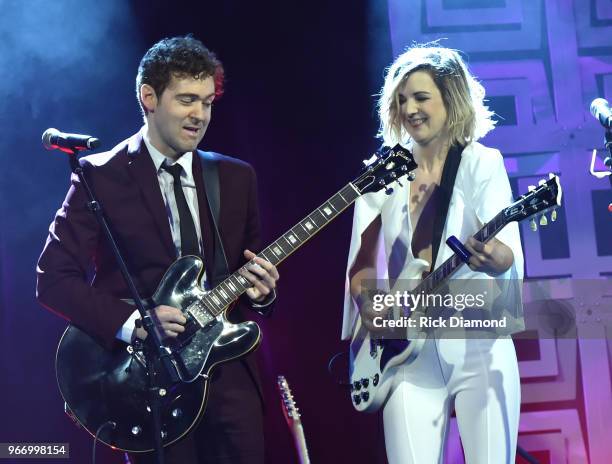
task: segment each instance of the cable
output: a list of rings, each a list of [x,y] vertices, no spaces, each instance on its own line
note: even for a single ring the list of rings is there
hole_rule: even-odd
[[[99,426],[95,434],[95,436],[92,449],[92,464],[95,464],[96,460],[96,445],[99,438],[99,435],[105,427],[110,426],[113,430],[115,429],[117,425],[114,421],[108,421]]]
[[[347,355],[350,353],[347,351],[341,351],[332,356],[329,361],[327,366],[328,372],[332,378],[339,386],[348,387],[350,386],[350,382],[345,380],[344,381],[337,378],[336,377],[332,371],[334,362],[342,355]]]

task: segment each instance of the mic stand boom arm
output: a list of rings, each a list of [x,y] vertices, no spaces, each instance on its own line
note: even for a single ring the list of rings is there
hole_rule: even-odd
[[[148,384],[149,398],[153,422],[153,429],[155,436],[155,445],[158,464],[163,464],[163,449],[161,433],[161,400],[167,391],[155,385],[155,381],[158,377],[155,372],[155,360],[159,359],[171,382],[175,383],[180,382],[173,353],[170,348],[164,345],[157,325],[150,314],[145,310],[144,305],[106,220],[104,216],[102,207],[96,198],[86,179],[83,168],[77,158],[76,151],[70,151],[69,156],[69,161],[72,172],[76,174],[85,190],[89,200],[87,204],[89,210],[95,215],[110,246],[119,268],[142,319],[142,326],[148,333],[144,351],[145,359],[148,372]]]
[[[605,146],[608,152],[608,156],[604,160],[605,165],[612,173],[612,128],[607,128],[605,134]],[[610,184],[612,188],[612,175],[608,176]]]

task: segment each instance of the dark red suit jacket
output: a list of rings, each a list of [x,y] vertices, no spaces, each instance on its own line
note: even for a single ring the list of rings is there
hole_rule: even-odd
[[[93,214],[88,210],[85,192],[76,175],[72,175],[71,187],[63,204],[50,227],[50,233],[38,264],[37,297],[44,306],[58,313],[96,338],[104,345],[110,347],[116,342],[115,337],[118,330],[135,308],[119,300],[131,297],[109,248]],[[160,189],[154,164],[139,133],[107,152],[81,158],[86,175],[100,202],[141,296],[147,297],[152,295],[166,270],[177,258],[164,203]],[[255,172],[249,164],[229,157],[221,157],[219,166],[220,204],[219,227],[230,271],[234,271],[245,261],[242,253],[244,249],[258,250],[260,245],[260,230]],[[212,277],[214,250],[212,222],[202,178],[202,169],[199,157],[194,152],[193,171],[196,185],[207,275]],[[93,262],[95,275],[90,285],[87,278]]]
[[[73,174],[71,186],[62,207],[51,224],[48,239],[38,263],[37,297],[44,306],[59,314],[97,339],[108,348],[119,342],[114,336],[135,308],[120,300],[131,298],[111,251],[94,216],[87,207],[86,193],[77,176]],[[177,258],[165,207],[154,165],[140,132],[108,151],[80,159],[86,175],[99,200],[140,294],[144,298],[152,295],[166,270]],[[245,262],[243,249],[259,250],[260,236],[256,176],[250,164],[222,155],[219,164],[220,211],[219,228],[231,273]],[[203,240],[207,277],[212,278],[214,251],[212,220],[203,183],[201,162],[195,152],[193,158],[193,171],[198,197],[200,224]],[[232,311],[230,318],[235,321],[243,319],[243,308],[239,306]],[[248,356],[249,373],[257,379],[254,360]],[[93,280],[89,282],[92,270],[94,274]]]

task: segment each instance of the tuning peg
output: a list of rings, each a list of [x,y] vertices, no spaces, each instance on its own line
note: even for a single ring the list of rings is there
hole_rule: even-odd
[[[549,173],[549,179],[553,179],[555,176],[556,178],[555,174],[551,173]]]
[[[548,221],[546,216],[547,215],[543,214],[542,215],[539,222],[540,226],[546,226],[548,225]]]
[[[556,221],[557,217],[557,211],[555,210],[554,209],[551,213],[551,221],[554,222]]]
[[[529,185],[528,187],[528,191],[530,192],[535,190],[536,188],[536,186],[534,185]]]
[[[407,176],[408,181],[412,182],[413,181],[416,179],[416,172],[415,174],[412,170]]]
[[[532,218],[530,221],[530,226],[531,230],[535,232],[538,228],[535,218]]]
[[[539,185],[541,186],[546,184],[546,180],[545,179],[541,179],[538,184]]]
[[[391,195],[393,192],[394,191],[393,188],[389,187],[387,187],[385,188],[385,192],[387,195]]]

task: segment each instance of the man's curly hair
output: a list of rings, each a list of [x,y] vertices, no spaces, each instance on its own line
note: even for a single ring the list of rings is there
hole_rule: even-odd
[[[215,97],[220,97],[223,92],[224,71],[222,65],[213,52],[208,49],[197,39],[190,35],[182,37],[165,38],[159,41],[148,50],[140,62],[136,79],[136,92],[143,116],[147,111],[140,99],[140,87],[144,84],[150,85],[154,90],[158,98],[168,86],[173,76],[179,78],[191,76],[196,79],[205,79],[212,76],[215,84]]]

